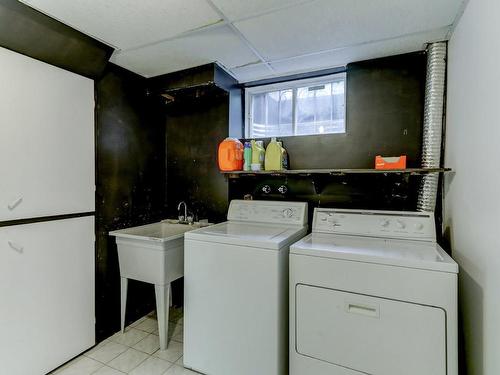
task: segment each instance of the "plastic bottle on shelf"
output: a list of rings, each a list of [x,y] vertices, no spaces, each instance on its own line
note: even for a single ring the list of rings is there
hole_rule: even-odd
[[[278,142],[278,143],[282,148],[282,170],[287,170],[289,165],[288,154],[281,141]]]
[[[218,151],[218,163],[220,171],[239,171],[243,169],[243,145],[238,139],[234,138],[227,138],[219,144]]]
[[[265,151],[264,142],[262,141],[257,141],[257,145],[258,145],[260,151],[259,156],[260,169],[263,170],[264,170],[265,160]]]
[[[244,165],[243,170],[245,171],[249,171],[251,170],[252,158],[252,147],[251,142],[246,141],[244,144]]]
[[[266,149],[265,158],[265,171],[283,170],[283,147],[277,142],[276,138],[272,138]]]
[[[254,171],[258,171],[263,170],[264,162],[264,158],[265,152],[262,141],[259,141],[251,140],[251,148],[252,152],[251,165],[251,170]]]

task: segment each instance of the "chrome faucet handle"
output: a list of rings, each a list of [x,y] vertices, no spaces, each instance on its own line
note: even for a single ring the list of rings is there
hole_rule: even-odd
[[[190,224],[192,224],[194,221],[194,217],[189,215],[186,217],[186,221]]]
[[[179,220],[184,223],[187,218],[188,214],[188,210],[187,205],[185,201],[181,201],[178,205],[177,207],[179,214]],[[184,215],[181,215],[181,208],[183,204],[184,206]],[[181,218],[182,216],[182,220]]]

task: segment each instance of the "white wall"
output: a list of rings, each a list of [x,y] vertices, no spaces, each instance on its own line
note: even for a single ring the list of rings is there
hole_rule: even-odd
[[[449,231],[453,254],[460,266],[460,307],[463,317],[462,329],[465,337],[465,359],[469,375],[500,375],[500,135],[500,0],[471,0],[451,39],[449,46],[449,55],[446,154],[446,165],[453,168],[456,173],[446,177],[445,214],[445,230]]]

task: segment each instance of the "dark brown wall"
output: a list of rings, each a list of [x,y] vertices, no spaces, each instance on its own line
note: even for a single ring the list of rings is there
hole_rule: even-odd
[[[317,207],[353,208],[362,209],[395,210],[416,210],[417,191],[421,177],[402,175],[378,175],[354,174],[339,176],[299,176],[277,177],[268,176],[244,177],[229,180],[230,199],[241,199],[247,194],[252,195],[254,199],[265,200],[280,200],[309,202],[309,220],[311,225],[313,208]],[[281,194],[277,189],[284,184],[289,191],[285,194]],[[264,193],[262,188],[267,185],[271,187],[271,193]]]
[[[408,167],[420,166],[426,63],[425,53],[414,53],[409,54],[349,64],[347,68],[346,134],[339,134],[299,137],[284,137],[283,142],[289,154],[291,169],[340,168],[374,168],[374,159],[377,154],[387,156],[408,155]],[[246,194],[252,194],[255,199],[300,200],[309,202],[310,209],[317,206],[332,207],[415,210],[416,206],[416,194],[421,177],[396,176],[352,175],[350,176],[328,177],[246,177],[230,181],[230,199],[241,198]],[[288,194],[282,195],[276,191],[280,185],[288,186]],[[273,191],[268,194],[261,192],[264,185],[270,185]]]
[[[101,75],[114,49],[62,23],[39,12],[16,0],[0,0],[0,46],[90,78],[95,78]]]
[[[349,64],[347,68],[347,143],[344,148],[335,147],[335,153],[344,151],[348,156],[344,162],[347,166],[363,168],[374,168],[374,158],[377,154],[384,155],[407,155],[409,167],[419,167],[421,154],[423,115],[426,71],[426,53],[420,52]]]
[[[181,201],[186,201],[199,219],[207,218],[211,221],[220,221],[225,219],[228,205],[228,191],[226,179],[220,173],[217,166],[217,149],[219,142],[227,137],[229,133],[229,98],[227,92],[213,87],[207,96],[178,103],[173,103],[166,105],[166,163],[167,209],[169,216],[178,217],[177,204]]]
[[[413,210],[416,204],[416,193],[421,178],[404,176],[389,176],[293,177],[284,178],[268,177],[249,177],[230,181],[229,186],[216,168],[216,152],[218,143],[228,135],[229,100],[224,92],[207,85],[185,91],[183,95],[178,92],[176,101],[165,106],[167,149],[167,211],[169,216],[177,216],[177,203],[182,200],[189,202],[201,219],[207,217],[215,222],[225,219],[228,200],[251,194],[257,199],[307,200],[312,208],[319,205],[364,208]],[[347,68],[347,133],[343,134],[283,138],[284,144],[289,153],[291,169],[338,168],[373,168],[375,155],[380,154],[387,156],[407,154],[409,167],[420,165],[426,58],[423,52],[349,64]],[[192,80],[188,70],[179,75],[175,74],[150,80],[156,90],[167,82],[175,81],[179,87]],[[289,188],[286,195],[277,193],[277,188],[283,184]],[[196,79],[202,71],[210,71],[209,66],[191,72]],[[273,188],[270,194],[261,193],[263,185],[269,185]],[[211,82],[210,78],[205,74],[204,81]]]
[[[215,222],[225,220],[228,204],[228,189],[226,180],[220,173],[217,166],[217,145],[230,134],[242,135],[242,106],[241,89],[234,78],[229,75],[217,64],[213,63],[148,79],[148,86],[151,93],[156,96],[166,93],[172,98],[163,107],[164,120],[163,125],[166,129],[166,199],[168,216],[176,218],[178,214],[177,206],[180,201],[186,201],[193,214],[199,219],[208,219]]]
[[[415,167],[420,165],[426,62],[426,55],[420,52],[349,64],[347,68],[346,119],[346,133],[311,136],[283,137],[283,142],[290,156],[290,169],[341,168],[373,168],[375,155],[395,156],[404,154],[408,156],[408,167]]]
[[[96,273],[96,327],[98,340],[102,339],[119,330],[120,316],[120,283],[117,251],[114,238],[108,236],[109,231],[159,221],[164,217],[165,145],[165,129],[159,118],[160,111],[156,99],[146,95],[146,79],[110,64],[101,80],[96,83],[97,98],[96,113],[96,230],[97,236]],[[129,295],[127,311],[129,321],[138,318],[154,308],[154,291],[151,285],[131,281],[129,285]]]

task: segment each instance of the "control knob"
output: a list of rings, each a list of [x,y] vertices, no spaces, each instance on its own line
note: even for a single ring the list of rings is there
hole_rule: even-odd
[[[397,220],[396,223],[398,228],[400,229],[404,229],[406,226],[406,224],[401,220]]]
[[[391,222],[387,219],[382,219],[380,223],[381,226],[384,227],[388,227],[390,223]]]
[[[278,188],[278,192],[283,195],[285,195],[288,191],[288,190],[287,186],[283,185],[282,185]]]
[[[293,211],[292,209],[288,208],[284,210],[283,209],[282,214],[284,218],[289,218],[293,217],[294,212]]]

